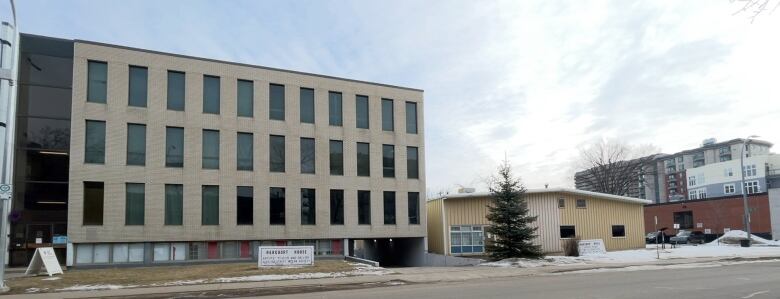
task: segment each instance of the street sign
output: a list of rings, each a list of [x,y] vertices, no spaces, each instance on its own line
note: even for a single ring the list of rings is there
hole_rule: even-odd
[[[675,229],[679,229],[680,228],[680,224],[679,223],[675,223],[673,227]]]
[[[5,200],[10,200],[12,196],[12,185],[8,184],[0,184],[0,199]]]
[[[37,248],[31,261],[25,273],[27,275],[37,275],[40,271],[42,266],[45,268],[48,275],[51,276],[55,274],[63,274],[63,271],[59,263],[55,253],[52,247],[41,247]]]
[[[286,266],[303,265],[311,266],[314,262],[314,246],[259,246],[258,263],[258,267]]]

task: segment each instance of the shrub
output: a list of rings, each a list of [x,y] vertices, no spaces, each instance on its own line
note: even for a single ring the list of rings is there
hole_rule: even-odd
[[[579,255],[578,242],[579,244],[580,238],[578,237],[573,237],[575,238],[568,239],[563,242],[563,250],[565,255],[567,256],[571,256],[578,257]]]

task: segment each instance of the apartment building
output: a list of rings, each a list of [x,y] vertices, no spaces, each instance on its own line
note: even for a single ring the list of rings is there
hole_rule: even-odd
[[[423,256],[426,236],[423,90],[84,41],[21,35],[22,48],[15,176],[17,184],[12,212],[22,216],[12,224],[11,264],[24,264],[36,246],[54,246],[70,267],[113,264],[148,264],[253,259],[258,245],[314,245],[318,256],[349,256],[356,243],[376,254],[367,257],[383,262],[410,263]]]
[[[744,167],[741,172],[744,174],[745,182],[744,187],[741,187],[742,177],[740,173],[741,161],[738,159],[704,165],[699,167],[686,169],[686,176],[688,194],[687,199],[691,200],[718,197],[731,196],[737,194],[742,194],[743,190],[748,194],[766,193],[768,189],[768,177],[772,170],[780,169],[780,156],[773,154],[769,155],[754,155],[744,159]]]

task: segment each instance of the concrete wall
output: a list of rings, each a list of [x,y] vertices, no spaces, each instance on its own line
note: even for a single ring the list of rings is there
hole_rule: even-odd
[[[774,240],[780,240],[780,188],[775,188],[773,189],[769,189],[768,196],[768,201],[770,213],[770,224],[771,228],[772,236]]]

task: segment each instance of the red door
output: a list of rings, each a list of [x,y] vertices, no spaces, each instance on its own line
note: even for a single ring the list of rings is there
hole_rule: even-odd
[[[208,242],[208,259],[218,259],[219,257],[219,253],[218,242]]]
[[[250,242],[248,241],[241,241],[240,250],[240,257],[245,258],[251,257]]]

